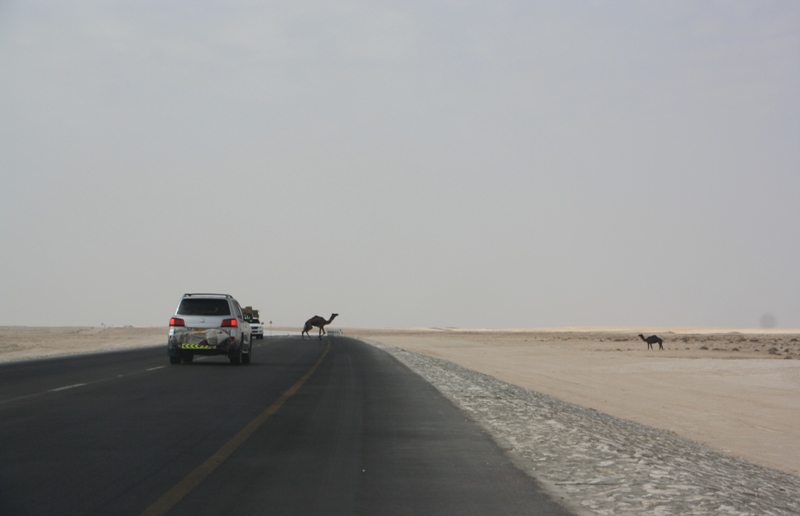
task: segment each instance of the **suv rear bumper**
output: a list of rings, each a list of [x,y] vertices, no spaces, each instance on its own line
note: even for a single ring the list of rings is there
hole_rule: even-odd
[[[235,341],[232,343],[228,340],[222,343],[214,345],[198,343],[181,343],[179,339],[174,338],[170,336],[168,342],[168,355],[172,357],[179,357],[184,353],[190,353],[194,355],[200,355],[211,356],[222,355],[226,356],[237,353],[241,345],[241,341]]]

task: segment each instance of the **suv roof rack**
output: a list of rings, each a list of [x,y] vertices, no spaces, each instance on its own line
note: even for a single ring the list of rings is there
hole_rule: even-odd
[[[232,298],[232,296],[228,294],[212,293],[184,293],[183,297],[202,296],[219,296],[228,298]]]

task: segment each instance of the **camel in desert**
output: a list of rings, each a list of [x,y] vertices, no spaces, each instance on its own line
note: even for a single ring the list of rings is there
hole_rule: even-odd
[[[301,337],[304,338],[304,335],[308,335],[309,330],[313,327],[319,327],[319,336],[320,340],[323,333],[325,333],[324,326],[329,324],[340,314],[333,313],[330,318],[326,321],[323,317],[316,315],[305,322],[302,333],[301,332]]]
[[[653,349],[653,344],[658,343],[660,351],[664,349],[662,344],[663,340],[656,335],[652,335],[646,338],[641,334],[637,335],[644,341],[648,344],[648,349]]]

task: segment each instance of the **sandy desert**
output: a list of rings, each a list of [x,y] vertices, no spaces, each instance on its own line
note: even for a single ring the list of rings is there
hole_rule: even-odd
[[[710,328],[617,328],[564,328],[519,330],[419,329],[342,329],[345,335],[370,340],[446,360],[499,379],[585,407],[667,431],[749,461],[796,475],[800,474],[800,354],[800,330],[761,330]],[[166,341],[167,328],[113,327],[0,327],[0,362],[158,345]],[[650,349],[636,334],[657,334],[664,339],[664,350]],[[300,328],[276,328],[275,334],[299,334]]]

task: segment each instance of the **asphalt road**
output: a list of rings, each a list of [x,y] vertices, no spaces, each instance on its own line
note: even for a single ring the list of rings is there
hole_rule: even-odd
[[[69,358],[0,365],[0,515],[47,514],[290,514],[437,515],[568,514],[548,498],[535,482],[515,468],[491,439],[433,388],[386,353],[346,336],[307,340],[285,336],[257,342],[252,365],[233,366],[223,357],[209,357],[189,365],[169,365],[164,347]]]

